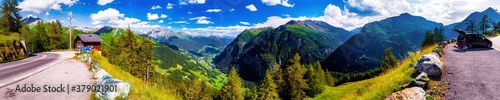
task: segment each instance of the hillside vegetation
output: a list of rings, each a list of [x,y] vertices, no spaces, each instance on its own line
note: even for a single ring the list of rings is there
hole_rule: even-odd
[[[129,96],[127,97],[128,99],[147,100],[171,100],[183,98],[179,95],[181,94],[176,94],[176,91],[165,87],[165,85],[170,85],[168,84],[147,84],[141,79],[133,76],[133,75],[126,71],[121,69],[117,66],[110,64],[108,58],[104,57],[103,57],[97,53],[92,53],[91,57],[100,64],[102,68],[115,78],[122,80],[131,84],[131,88]]]
[[[229,68],[233,66],[239,70],[239,73],[244,80],[255,82],[261,80],[265,75],[265,71],[276,64],[282,66],[288,62],[290,58],[292,58],[294,53],[298,53],[303,58],[299,61],[304,64],[308,64],[324,60],[333,51],[352,35],[351,33],[341,28],[332,26],[324,22],[311,20],[299,21],[292,20],[283,25],[273,29],[269,28],[265,28],[257,31],[248,30],[244,32],[238,37],[242,39],[237,39],[227,46],[223,53],[214,59],[214,64],[223,71],[227,73]],[[260,31],[257,35],[246,42],[246,36],[252,36],[258,32]]]
[[[422,49],[422,51],[414,56],[409,57],[401,61],[401,63],[396,67],[392,68],[378,76],[373,78],[355,82],[351,82],[340,85],[335,87],[325,86],[325,92],[322,93],[311,99],[320,100],[330,99],[331,100],[379,100],[384,99],[393,92],[397,91],[401,89],[402,85],[412,80],[412,75],[415,71],[413,66],[422,55],[426,54],[431,53],[433,49],[438,46],[435,44],[426,48]]]

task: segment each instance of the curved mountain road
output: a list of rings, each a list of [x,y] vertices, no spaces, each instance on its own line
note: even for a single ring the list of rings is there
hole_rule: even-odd
[[[500,37],[490,38],[490,39],[494,44],[492,48],[472,48],[464,51],[460,51],[453,47],[456,44],[451,44],[447,46],[445,50],[445,54],[443,58],[445,65],[444,67],[445,71],[443,80],[446,82],[450,82],[448,88],[445,92],[445,99],[448,100],[500,100]]]

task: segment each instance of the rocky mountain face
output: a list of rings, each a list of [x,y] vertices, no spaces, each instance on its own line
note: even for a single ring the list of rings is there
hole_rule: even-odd
[[[250,81],[258,81],[265,75],[265,71],[271,66],[277,64],[281,65],[286,64],[291,57],[297,52],[302,58],[300,62],[306,64],[321,61],[324,59],[339,46],[352,35],[350,32],[338,27],[334,27],[324,22],[307,20],[303,21],[295,21],[293,20],[274,29],[270,28],[250,29],[243,32],[228,46],[225,49],[222,54],[217,56],[214,60],[214,64],[224,72],[227,72],[230,67],[234,66],[240,70],[239,73],[243,79]]]
[[[265,27],[267,28],[254,28],[245,30],[234,39],[223,51],[223,52],[218,55],[214,58],[213,63],[217,66],[223,66],[230,65],[233,59],[237,59],[243,52],[243,46],[247,43],[253,38],[257,36],[260,32],[265,31],[270,31],[274,28],[270,27]],[[228,71],[231,69],[228,67],[217,67],[220,69],[224,71]]]
[[[28,16],[25,18],[21,19],[21,21],[25,23],[30,25],[34,24],[39,21],[44,21],[42,19],[35,16]]]
[[[424,39],[426,31],[431,30],[437,27],[444,27],[442,24],[426,20],[425,18],[411,15],[407,13],[404,13],[398,16],[392,17],[379,21],[369,23],[364,26],[361,32],[353,36],[338,48],[327,58],[322,63],[323,66],[331,71],[347,73],[361,72],[380,67],[380,61],[385,49],[391,47],[392,48],[392,53],[399,59],[407,56],[408,52],[412,52],[420,50],[421,42]],[[451,33],[449,29],[445,29],[445,33]]]

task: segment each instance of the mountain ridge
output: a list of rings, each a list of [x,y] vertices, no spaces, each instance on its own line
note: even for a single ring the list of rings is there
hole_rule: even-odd
[[[223,72],[228,72],[228,70],[224,70],[234,66],[240,70],[240,74],[243,79],[250,81],[258,81],[263,77],[268,67],[276,64],[281,65],[288,62],[288,59],[296,53],[300,54],[302,58],[301,63],[311,63],[317,61],[321,61],[337,48],[340,44],[353,35],[348,31],[344,29],[332,26],[326,23],[327,22],[307,20],[301,21],[291,20],[285,24],[273,29],[269,28],[258,33],[251,39],[246,42],[242,42],[235,38],[234,45],[238,42],[245,43],[242,48],[235,45],[227,46],[224,51],[227,57],[227,51],[233,50],[229,58],[234,58],[220,61],[222,59],[216,59],[214,63]],[[241,34],[248,34],[249,31],[245,31]],[[223,57],[215,57],[218,58],[225,58]],[[237,49],[243,49],[241,50],[235,50]]]
[[[400,14],[402,15],[387,18],[383,20],[369,23],[363,26],[361,32],[353,36],[340,46],[322,62],[323,67],[328,69],[331,71],[346,73],[361,72],[380,67],[380,60],[383,53],[386,48],[391,47],[393,48],[392,53],[399,59],[406,57],[408,52],[414,52],[419,50],[422,39],[423,40],[426,31],[431,30],[437,27],[441,27],[445,28],[443,24],[431,21],[419,16],[414,16],[407,13]],[[445,34],[450,35],[449,29],[445,29]]]

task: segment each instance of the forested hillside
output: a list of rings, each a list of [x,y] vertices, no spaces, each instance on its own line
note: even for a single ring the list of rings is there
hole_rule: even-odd
[[[332,26],[324,22],[311,20],[299,21],[293,20],[274,29],[266,29],[259,31],[244,31],[240,38],[253,35],[258,34],[246,42],[242,39],[238,39],[233,41],[232,45],[227,46],[224,52],[215,59],[215,63],[223,72],[227,72],[229,68],[233,66],[240,71],[239,73],[243,79],[250,81],[260,81],[265,75],[265,71],[276,64],[282,66],[287,63],[289,58],[293,56],[294,53],[298,53],[302,56],[301,63],[308,64],[323,60],[341,44],[351,36],[351,33],[343,29]],[[252,35],[245,35],[251,33]]]

